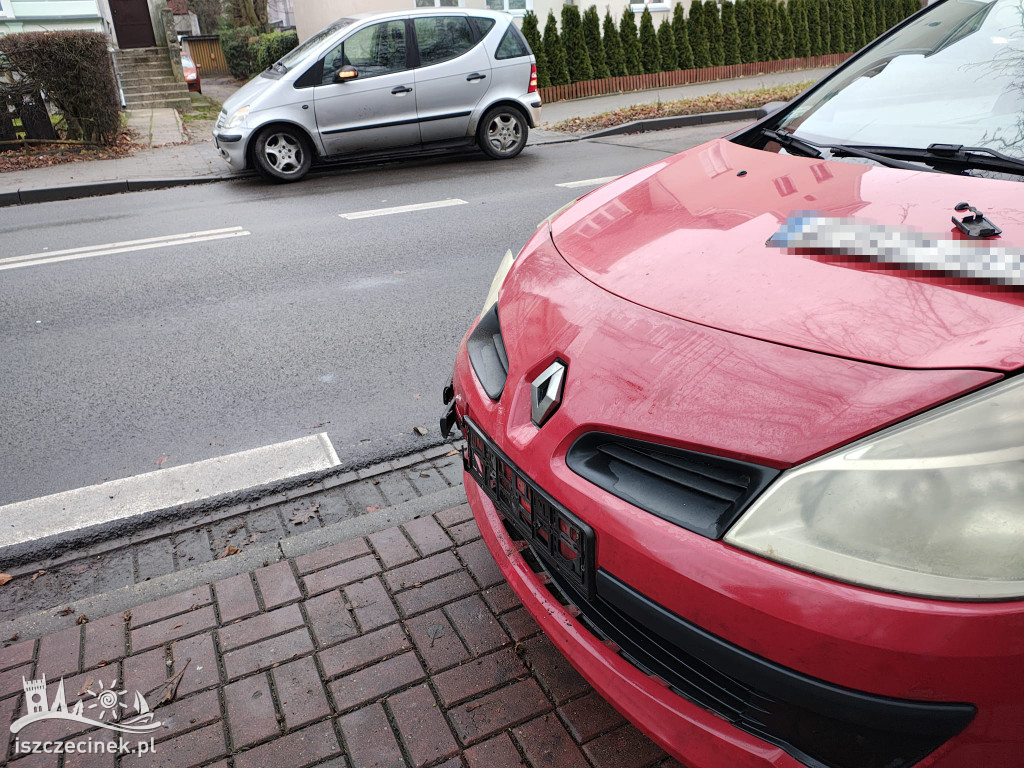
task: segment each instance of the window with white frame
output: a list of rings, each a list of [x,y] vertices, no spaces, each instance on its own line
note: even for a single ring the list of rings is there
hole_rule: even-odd
[[[14,16],[11,0],[0,0],[0,19],[5,18],[13,18]]]
[[[630,9],[636,13],[642,13],[645,8],[650,10],[652,13],[661,12],[666,12],[670,11],[672,7],[669,0],[630,0]]]
[[[534,0],[486,0],[486,8],[493,11],[506,12],[516,16],[523,16],[528,11],[534,11]]]
[[[414,0],[414,6],[418,8],[445,7],[464,7],[464,0]]]

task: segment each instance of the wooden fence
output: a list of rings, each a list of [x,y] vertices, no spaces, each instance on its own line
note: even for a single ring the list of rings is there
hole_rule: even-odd
[[[767,74],[837,66],[851,57],[853,53],[843,53],[810,57],[751,63],[619,77],[613,77],[580,82],[569,85],[551,86],[538,89],[542,100],[546,103],[606,94],[637,91]]]
[[[199,69],[200,77],[226,75],[230,73],[221,45],[219,36],[209,35],[207,36],[187,36],[182,39],[187,43],[191,58]]]

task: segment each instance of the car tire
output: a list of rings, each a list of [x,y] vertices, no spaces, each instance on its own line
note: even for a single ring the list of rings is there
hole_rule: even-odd
[[[286,183],[298,181],[304,177],[311,167],[313,150],[308,138],[301,130],[293,127],[276,125],[267,127],[259,131],[253,142],[253,158],[256,169],[266,180],[276,183]]]
[[[487,111],[477,127],[477,142],[481,150],[493,159],[510,159],[519,154],[526,145],[529,129],[528,121],[522,111],[509,105],[499,105]]]

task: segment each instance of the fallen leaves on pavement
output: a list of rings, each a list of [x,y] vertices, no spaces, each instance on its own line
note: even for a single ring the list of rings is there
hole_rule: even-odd
[[[10,575],[5,573],[0,573],[0,586],[4,585],[11,581],[14,578]]]
[[[222,559],[226,557],[240,553],[241,551],[240,549],[232,545],[228,545],[219,555],[217,555],[216,559]]]
[[[291,523],[295,525],[302,525],[315,517],[315,513],[319,510],[319,503],[315,503],[309,507],[304,508],[299,507],[294,510],[288,518]]]
[[[573,118],[551,125],[544,125],[546,129],[570,133],[581,133],[595,131],[645,119],[754,108],[760,107],[769,102],[790,100],[808,88],[813,83],[809,82],[728,93],[716,93],[683,100],[636,105],[590,117]]]
[[[23,147],[4,148],[0,149],[0,173],[11,172],[57,165],[81,161],[110,159],[126,157],[143,148],[128,131],[124,131],[113,146],[105,147],[86,145],[79,146],[71,145],[32,145],[28,148]]]

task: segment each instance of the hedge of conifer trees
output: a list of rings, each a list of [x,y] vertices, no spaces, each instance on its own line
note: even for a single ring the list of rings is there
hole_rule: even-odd
[[[672,12],[656,21],[645,7],[638,27],[635,13],[627,6],[618,22],[607,11],[602,21],[595,5],[581,14],[578,6],[563,5],[560,23],[550,11],[543,28],[534,13],[526,12],[521,28],[537,59],[539,86],[565,85],[590,79],[854,52],[921,8],[919,0],[723,0],[691,0],[688,13],[677,3]]]

